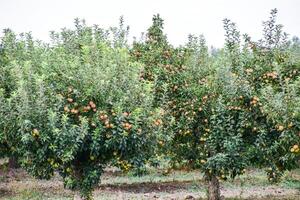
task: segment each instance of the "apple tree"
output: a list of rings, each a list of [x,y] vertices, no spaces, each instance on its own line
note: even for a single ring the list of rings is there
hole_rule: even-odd
[[[92,189],[97,186],[104,169],[113,160],[118,160],[119,165],[126,169],[136,166],[141,166],[151,154],[156,141],[156,131],[160,126],[154,126],[154,121],[160,119],[160,115],[152,105],[153,97],[152,93],[153,83],[140,79],[143,68],[142,64],[130,61],[125,39],[126,30],[116,28],[106,31],[97,27],[89,27],[83,22],[76,20],[75,25],[75,30],[64,29],[60,32],[51,32],[51,44],[44,45],[42,58],[37,67],[35,61],[30,59],[23,63],[13,63],[12,75],[16,81],[16,86],[10,99],[15,113],[15,121],[17,129],[13,134],[15,138],[21,138],[17,149],[23,167],[35,177],[50,179],[56,171],[63,177],[65,187],[79,191],[84,199],[92,199]],[[39,46],[34,43],[34,47]]]

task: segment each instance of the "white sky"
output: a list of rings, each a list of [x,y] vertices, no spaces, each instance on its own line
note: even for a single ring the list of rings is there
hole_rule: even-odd
[[[278,17],[278,22],[284,25],[284,30],[292,36],[296,35],[300,37],[300,0],[183,0],[87,0],[0,0],[0,29],[9,28],[13,29],[16,33],[32,31],[34,37],[40,39],[47,41],[50,30],[58,30],[64,27],[73,27],[73,22],[75,17],[84,18],[88,25],[97,24],[101,27],[106,27],[117,25],[119,17],[123,15],[125,19],[125,23],[130,26],[130,37],[136,36],[139,38],[141,32],[145,32],[150,25],[153,14],[159,13],[165,21],[165,32],[168,36],[170,42],[175,45],[184,44],[187,40],[187,35],[190,33],[198,35],[203,33],[207,40],[208,44],[221,47],[224,41],[222,19],[228,18],[236,22],[241,32],[250,34],[254,38],[259,38],[262,32],[262,21],[268,19],[271,8],[276,8],[279,10]]]

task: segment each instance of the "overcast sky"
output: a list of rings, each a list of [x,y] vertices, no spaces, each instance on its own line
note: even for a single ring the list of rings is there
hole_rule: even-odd
[[[224,42],[222,20],[228,18],[237,23],[239,30],[243,33],[248,33],[254,38],[260,38],[262,31],[262,21],[267,19],[272,8],[276,8],[279,10],[278,17],[278,22],[284,25],[284,30],[292,36],[296,35],[300,37],[300,0],[80,0],[0,0],[0,29],[9,28],[13,29],[16,33],[32,31],[34,37],[40,39],[47,41],[49,38],[49,30],[58,30],[64,27],[72,27],[74,19],[77,17],[86,19],[88,25],[97,24],[103,27],[107,27],[117,25],[119,17],[123,14],[126,24],[130,25],[130,37],[136,36],[139,37],[141,32],[145,32],[150,25],[153,14],[160,13],[165,22],[165,33],[168,35],[169,41],[175,45],[184,44],[187,40],[187,35],[190,33],[198,35],[203,33],[207,40],[208,44],[221,47]]]

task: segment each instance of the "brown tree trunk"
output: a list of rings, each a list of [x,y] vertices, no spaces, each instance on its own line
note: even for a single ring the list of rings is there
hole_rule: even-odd
[[[218,178],[214,175],[209,174],[209,175],[206,176],[208,184],[208,200],[221,200],[220,191],[220,187]]]
[[[9,159],[8,165],[9,169],[14,169],[18,168],[18,164],[17,159],[15,156],[10,156]]]
[[[77,186],[77,190],[74,196],[74,200],[92,200],[93,198],[92,192],[83,194],[83,193],[80,192],[82,188],[81,188]],[[74,169],[75,176],[77,180],[78,184],[79,183],[83,181],[83,177],[82,170],[78,169]]]

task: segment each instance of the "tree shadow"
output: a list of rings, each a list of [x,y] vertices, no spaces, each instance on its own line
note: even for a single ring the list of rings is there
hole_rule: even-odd
[[[172,181],[156,182],[140,182],[128,184],[129,183],[111,184],[103,184],[98,187],[98,189],[103,190],[114,192],[116,191],[121,192],[136,193],[140,193],[161,192],[172,192],[180,190],[186,190],[192,188],[197,188],[197,190],[205,189],[204,188],[205,184],[204,184],[203,180],[199,179],[197,180],[177,181],[176,180]]]

